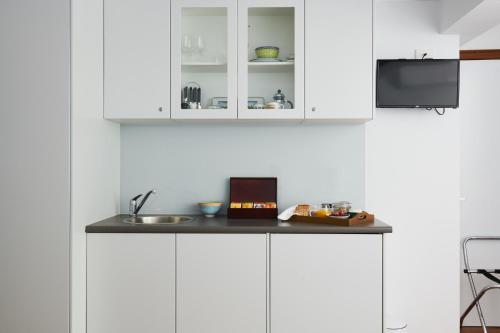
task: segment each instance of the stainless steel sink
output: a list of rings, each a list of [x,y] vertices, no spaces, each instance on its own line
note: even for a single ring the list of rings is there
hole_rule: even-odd
[[[192,221],[194,219],[186,216],[166,215],[158,215],[154,216],[144,216],[130,217],[123,220],[123,222],[127,223],[136,224],[178,224]]]

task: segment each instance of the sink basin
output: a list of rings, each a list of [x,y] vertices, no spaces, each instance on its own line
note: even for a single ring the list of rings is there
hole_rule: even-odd
[[[127,223],[138,224],[178,224],[188,222],[193,220],[193,218],[185,216],[167,215],[158,215],[156,216],[146,216],[130,217],[123,220],[123,222]]]

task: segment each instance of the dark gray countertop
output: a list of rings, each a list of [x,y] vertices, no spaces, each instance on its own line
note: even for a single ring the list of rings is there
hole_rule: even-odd
[[[86,227],[86,233],[244,233],[254,234],[259,233],[285,233],[308,234],[380,234],[392,232],[392,227],[380,221],[376,220],[373,224],[354,226],[337,226],[322,224],[303,223],[293,222],[294,223],[283,222],[276,219],[229,219],[225,216],[218,216],[214,218],[206,218],[202,216],[191,216],[195,220],[180,224],[158,224],[142,225],[123,223],[122,220],[129,216],[125,215],[118,215],[87,226]]]

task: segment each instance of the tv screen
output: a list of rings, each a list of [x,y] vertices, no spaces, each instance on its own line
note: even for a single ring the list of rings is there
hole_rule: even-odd
[[[456,59],[439,59],[405,60],[377,60],[377,69],[376,104],[378,108],[456,108],[459,104],[459,74],[460,62]]]

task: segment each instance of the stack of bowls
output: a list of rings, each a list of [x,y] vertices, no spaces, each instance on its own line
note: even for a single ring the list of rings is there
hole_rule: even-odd
[[[263,46],[255,49],[255,52],[258,59],[275,59],[278,57],[279,53],[279,49],[278,47],[270,46]]]

